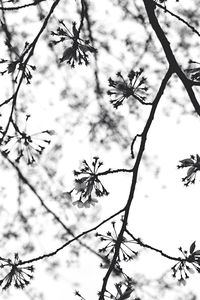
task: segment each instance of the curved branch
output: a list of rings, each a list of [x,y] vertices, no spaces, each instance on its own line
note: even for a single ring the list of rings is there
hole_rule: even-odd
[[[42,2],[47,0],[37,0],[37,1],[25,4],[20,6],[6,7],[0,7],[0,10],[6,11],[10,11],[17,10],[25,8],[32,6],[36,6],[37,4]]]

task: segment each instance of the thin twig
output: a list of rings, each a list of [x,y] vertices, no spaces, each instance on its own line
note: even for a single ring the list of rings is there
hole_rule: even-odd
[[[81,29],[82,29],[85,16],[85,5],[84,0],[81,0],[81,18],[78,30],[78,36],[79,36]]]
[[[178,261],[184,261],[186,260],[179,257],[174,257],[169,255],[165,253],[161,250],[151,246],[145,243],[139,238],[134,237],[134,236],[126,227],[126,230],[125,230],[130,236],[133,240],[137,242],[137,244],[138,244],[143,247],[154,251],[160,253],[162,256],[171,260]]]
[[[165,11],[165,12],[169,13],[169,14],[177,19],[183,23],[195,33],[200,37],[200,33],[196,30],[194,26],[191,25],[185,20],[181,17],[167,9],[167,8],[163,6],[157,2],[154,1],[154,4]]]
[[[40,3],[45,1],[47,0],[37,0],[37,1],[25,4],[20,6],[6,7],[0,7],[0,10],[6,11],[10,11],[17,10],[25,8],[32,6],[35,6]]]
[[[116,170],[109,169],[103,172],[97,174],[97,176],[102,176],[110,174],[121,173],[129,173],[133,172],[133,168],[129,169],[114,169]]]
[[[138,137],[141,137],[141,134],[137,134],[133,139],[131,145],[131,156],[133,160],[135,157],[133,150],[134,145]]]
[[[82,237],[93,231],[94,231],[110,220],[112,219],[124,211],[124,208],[120,210],[106,219],[101,222],[97,225],[81,233],[72,239],[63,244],[62,246],[51,252],[47,254],[42,255],[32,259],[26,261],[22,261],[18,264],[20,265],[32,263],[36,261],[42,260],[43,259],[48,258],[57,254],[57,253],[65,248],[73,242],[76,241]]]

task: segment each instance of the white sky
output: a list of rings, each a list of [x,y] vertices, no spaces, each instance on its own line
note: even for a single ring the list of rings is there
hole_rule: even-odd
[[[146,153],[152,162],[148,170],[142,163],[139,172],[140,178],[133,203],[129,220],[129,227],[137,237],[141,237],[143,241],[162,250],[171,256],[179,256],[178,246],[182,246],[186,251],[195,239],[200,250],[199,227],[199,212],[200,208],[199,197],[200,177],[197,176],[197,183],[187,188],[182,185],[181,178],[185,175],[185,170],[177,170],[176,166],[179,160],[186,158],[193,154],[199,153],[200,143],[198,138],[199,126],[199,119],[193,116],[181,118],[178,124],[176,113],[172,113],[170,117],[166,117],[163,112],[167,96],[164,96],[158,109],[157,115],[150,130],[146,146]],[[51,300],[76,299],[74,295],[74,278],[81,283],[77,288],[87,300],[97,299],[96,292],[100,289],[105,271],[98,268],[100,262],[89,253],[84,251],[84,259],[80,262],[80,266],[76,265],[69,269],[64,262],[58,278],[53,278],[44,272],[43,267],[39,263],[35,264],[36,270],[33,285],[45,291],[45,299]],[[87,135],[83,132],[84,141],[80,144],[80,139],[78,135],[72,136],[67,136],[64,145],[64,151],[68,154],[56,165],[61,175],[65,173],[66,187],[71,180],[73,168],[77,168],[79,160],[91,158],[98,154],[105,164],[105,168],[122,166],[124,160],[119,149],[113,148],[111,152],[94,148],[86,141]],[[102,220],[121,208],[128,198],[131,175],[109,175],[103,181],[110,192],[109,197],[102,199],[98,205],[99,209],[97,219]],[[55,125],[51,118],[52,107],[48,108],[49,100],[54,101],[58,95],[54,85],[49,84],[45,81],[35,92],[37,99],[40,94],[40,100],[31,104],[28,109],[32,114],[32,119],[37,116],[35,124],[29,125],[33,131],[38,131],[39,125],[45,125],[45,129],[52,126],[58,133],[62,125]],[[160,275],[171,267],[173,263],[155,253],[142,254],[140,262],[130,264],[129,276],[133,270],[141,271],[153,278]],[[184,291],[191,289],[200,297],[199,284],[200,276],[194,274],[188,282],[187,286],[180,288]],[[12,288],[6,293],[9,299],[27,300],[26,294]],[[53,250],[56,246],[38,236],[38,246],[42,255],[43,249]],[[158,178],[153,176],[158,166],[162,166]],[[67,253],[67,249],[58,254],[60,261],[65,260],[63,253]],[[59,116],[65,108],[65,103],[59,102],[60,107]],[[104,233],[110,228],[109,224],[98,231]],[[91,225],[86,218],[85,229],[89,229]],[[1,77],[2,83],[5,84],[5,78]],[[57,80],[57,88],[60,88],[59,80]],[[174,299],[169,294],[166,299]],[[114,21],[114,15],[113,20],[107,19],[108,23]],[[79,208],[71,207],[74,211]],[[99,9],[103,7],[102,1]],[[12,195],[8,196],[10,202]],[[80,228],[79,233],[84,229]],[[2,181],[7,178],[2,177]]]

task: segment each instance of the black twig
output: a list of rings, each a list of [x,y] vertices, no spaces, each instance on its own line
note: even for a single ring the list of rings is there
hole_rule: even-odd
[[[174,13],[169,10],[164,6],[163,6],[157,2],[154,1],[154,4],[165,11],[165,12],[169,13],[169,14],[177,19],[183,23],[195,33],[200,37],[200,33],[196,30],[194,26],[190,25],[188,22],[178,15]]]
[[[171,260],[178,261],[184,261],[186,260],[179,257],[174,257],[169,255],[165,253],[161,250],[154,247],[145,243],[139,238],[134,237],[134,236],[127,228],[126,230],[124,230],[128,233],[126,234],[129,234],[132,239],[137,242],[137,244],[141,246],[142,247],[146,248],[161,254],[164,257]]]
[[[32,6],[35,6],[40,3],[45,1],[47,0],[37,0],[37,1],[25,4],[20,6],[4,7],[0,7],[0,10],[6,11],[10,11],[17,10],[25,8]]]

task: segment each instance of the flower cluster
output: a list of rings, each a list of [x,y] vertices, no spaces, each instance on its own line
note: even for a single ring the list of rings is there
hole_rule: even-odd
[[[187,76],[192,80],[194,80],[199,81],[200,79],[200,67],[195,67],[191,68],[191,67],[185,70]],[[200,63],[190,60],[189,63],[196,64],[200,64]]]
[[[195,270],[199,273],[200,273],[200,250],[196,250],[195,252],[196,244],[197,243],[193,242],[190,247],[189,252],[185,250],[183,251],[181,246],[179,249],[184,257],[185,258],[181,260],[176,264],[172,267],[173,275],[173,277],[177,277],[178,274],[178,283],[181,284],[185,285],[186,283],[186,281],[189,277],[189,273],[192,274],[193,274]]]
[[[69,64],[70,64],[72,68],[75,67],[75,63],[82,64],[84,61],[85,65],[89,65],[88,54],[89,53],[95,53],[98,51],[93,47],[91,46],[89,40],[81,39],[79,35],[80,35],[80,30],[77,30],[75,21],[72,24],[72,32],[67,28],[63,21],[60,21],[60,23],[61,27],[58,27],[56,32],[51,31],[51,35],[59,37],[59,40],[55,41],[52,41],[52,44],[57,44],[66,40],[71,41],[70,45],[66,48],[60,61],[61,63],[65,61]]]
[[[83,297],[80,293],[80,292],[76,290],[75,292],[75,296],[77,296],[81,299],[79,300],[87,300],[84,298]]]
[[[31,71],[37,70],[35,69],[37,68],[33,65],[28,64],[24,62],[24,55],[27,50],[27,48],[29,44],[25,42],[25,46],[23,51],[21,55],[19,55],[15,50],[16,59],[11,61],[12,60],[0,59],[0,64],[2,64],[6,63],[7,64],[7,68],[5,70],[0,72],[1,75],[3,75],[6,73],[10,74],[14,74],[14,81],[16,84],[20,73],[20,72],[23,73],[23,77],[26,79],[26,83],[29,84],[31,83],[32,76]]]
[[[196,179],[196,172],[200,170],[200,158],[198,154],[196,154],[196,158],[194,155],[189,156],[191,157],[186,159],[180,160],[180,162],[181,164],[177,166],[178,169],[183,168],[189,168],[187,172],[187,176],[183,178],[182,177],[182,182],[183,180],[185,186],[188,186],[190,184],[194,184]]]
[[[113,229],[113,233],[112,233],[109,231],[104,235],[97,233],[96,234],[97,237],[100,237],[100,240],[103,242],[107,242],[107,245],[99,250],[99,252],[105,254],[105,258],[109,259],[112,254],[113,256],[115,248],[118,236],[115,226],[115,222],[112,222]],[[137,256],[138,253],[130,248],[129,245],[133,243],[136,244],[136,242],[132,240],[128,240],[127,238],[123,236],[118,257],[118,262],[122,261],[128,261],[132,259]]]
[[[141,103],[143,104],[147,104],[145,102],[147,94],[148,87],[144,84],[146,84],[146,78],[140,75],[144,72],[141,68],[139,71],[135,71],[131,70],[127,76],[127,80],[126,78],[125,80],[120,71],[115,75],[119,78],[116,80],[111,79],[113,78],[109,78],[109,86],[113,88],[106,93],[110,96],[114,98],[110,100],[110,101],[116,109],[121,105],[122,105],[124,100],[130,97],[132,97],[137,100]]]
[[[10,270],[4,278],[0,280],[0,286],[1,284],[3,290],[5,290],[10,287],[12,283],[13,283],[16,288],[20,288],[22,289],[29,284],[31,279],[33,279],[33,276],[34,268],[32,265],[28,266],[23,266],[25,267],[20,266],[21,261],[18,255],[17,252],[14,256],[14,260],[9,259],[5,259],[1,257],[0,256],[0,261],[2,261],[1,265],[0,263],[0,268],[3,269],[7,268]]]
[[[123,270],[119,263],[120,262],[115,262],[114,267],[113,265],[112,272],[113,276],[119,277],[120,276],[124,274]],[[111,260],[106,257],[107,256],[103,257],[101,256],[103,260],[104,261],[100,263],[100,268],[105,269],[109,269],[111,264]]]
[[[106,291],[106,297],[111,299],[118,300],[122,300],[129,299],[133,292],[134,292],[135,288],[135,281],[131,278],[127,276],[126,276],[125,280],[119,282],[115,284],[116,292],[115,296],[112,292]],[[136,300],[140,300],[137,297],[133,299]]]
[[[24,157],[26,161],[27,164],[30,165],[34,163],[39,155],[41,155],[45,148],[45,144],[50,144],[50,140],[45,137],[44,136],[50,136],[54,134],[54,130],[45,130],[38,133],[32,134],[31,135],[26,132],[26,127],[27,121],[30,116],[31,115],[27,115],[26,118],[26,122],[24,130],[21,131],[15,123],[13,123],[13,125],[15,129],[15,134],[13,135],[7,135],[5,138],[4,143],[2,147],[2,154],[6,156],[10,154],[10,152],[14,152],[17,156],[15,160],[18,164],[23,156]],[[42,139],[41,136],[42,136],[44,137]]]
[[[79,195],[79,199],[77,201],[73,202],[73,205],[77,205],[80,208],[84,208],[82,207],[88,208],[91,206],[93,206],[98,202],[96,198],[97,197],[107,196],[109,194],[101,182],[98,177],[98,173],[99,169],[103,164],[99,159],[98,157],[93,157],[92,167],[90,167],[86,161],[86,160],[83,161],[81,167],[79,171],[74,170],[74,176],[76,177],[75,181],[75,185],[73,189],[69,192],[66,192],[62,193],[61,197],[70,200],[72,200],[72,193],[75,192]]]

